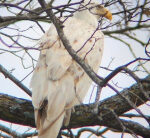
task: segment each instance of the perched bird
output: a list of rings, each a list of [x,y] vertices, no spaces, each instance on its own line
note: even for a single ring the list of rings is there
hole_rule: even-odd
[[[62,43],[58,35],[54,25],[51,25],[49,30],[43,36],[40,41],[40,54],[36,68],[35,68],[31,82],[32,94],[32,102],[34,107],[35,113],[35,119],[36,125],[38,130],[39,138],[56,138],[62,125],[68,125],[70,117],[72,107],[82,102],[90,86],[92,81],[89,77],[84,71],[80,65],[74,61],[65,48]],[[71,17],[66,20],[63,24],[64,28],[63,29],[65,35],[69,41],[72,47],[77,53],[77,55],[83,59],[86,63],[90,65],[95,72],[97,72],[102,58],[104,43],[104,37],[103,33],[99,30],[98,25],[98,21],[101,15],[111,20],[112,18],[112,14],[95,0],[84,0],[84,2],[79,6],[79,10]]]

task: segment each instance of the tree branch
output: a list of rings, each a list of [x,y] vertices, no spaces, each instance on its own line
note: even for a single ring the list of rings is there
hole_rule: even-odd
[[[0,66],[0,72],[4,74],[3,75],[7,78],[8,78],[13,82],[19,87],[23,90],[30,96],[32,95],[32,92],[24,85],[15,77],[9,72],[1,65]]]
[[[69,126],[69,128],[73,128],[89,126],[93,126],[98,125],[105,126],[116,129],[122,131],[120,127],[120,123],[116,121],[116,117],[113,115],[112,110],[118,116],[119,116],[128,111],[134,108],[130,106],[129,106],[128,102],[123,99],[118,95],[116,95],[106,99],[99,103],[99,108],[98,106],[99,114],[97,115],[92,113],[95,108],[95,104],[82,105],[78,106],[75,107],[75,111],[71,116],[71,120]],[[3,94],[0,94],[0,119],[11,122],[11,123],[15,123],[28,126],[35,127],[34,120],[34,112],[31,101],[19,98],[18,98]],[[129,88],[122,91],[121,94],[124,96],[137,106],[144,104],[144,102],[148,101],[140,90],[138,84],[135,84]],[[150,130],[138,124],[128,121],[121,120],[125,127],[126,128],[128,128],[134,132],[134,133],[138,132],[139,135],[147,135],[147,133]],[[142,81],[142,85],[145,91],[149,96],[150,94],[150,84],[146,82],[143,81],[146,80],[150,80],[150,75]],[[129,132],[129,130],[125,129],[125,132]],[[148,135],[150,136],[150,132]]]
[[[149,28],[150,26],[150,25],[140,25],[131,27],[126,27],[123,29],[116,30],[110,31],[104,31],[102,32],[106,35],[115,34],[120,34],[131,31],[144,28]]]
[[[125,126],[125,130],[123,130],[120,124],[115,120],[110,122],[112,123],[108,124],[107,122],[107,126],[109,127],[117,130],[118,133],[118,131],[120,132],[124,132],[122,131],[136,135],[139,135],[145,138],[149,138],[150,136],[150,129],[148,128],[146,128],[140,124],[132,121],[120,119],[121,123]]]

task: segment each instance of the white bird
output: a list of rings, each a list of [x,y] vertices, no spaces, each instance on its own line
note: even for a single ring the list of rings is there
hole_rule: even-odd
[[[35,120],[38,131],[39,138],[56,138],[62,125],[68,125],[70,117],[72,107],[81,103],[83,100],[92,82],[92,81],[89,77],[80,66],[74,61],[65,48],[62,43],[58,35],[54,25],[51,25],[50,29],[45,33],[40,42],[40,54],[37,65],[33,74],[31,82],[32,94],[32,101],[35,111]],[[111,20],[112,14],[95,0],[85,0],[79,7],[85,10],[80,10],[75,13],[73,17],[68,18],[64,23],[64,33],[69,41],[73,49],[77,51],[77,55],[85,60],[86,63],[90,65],[95,72],[97,72],[102,58],[104,43],[104,36],[102,32],[98,29],[97,29],[100,16],[104,16]]]

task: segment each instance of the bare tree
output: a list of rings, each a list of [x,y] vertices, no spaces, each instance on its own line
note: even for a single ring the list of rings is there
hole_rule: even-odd
[[[7,78],[16,84],[16,87],[20,87],[25,93],[31,96],[31,91],[23,84],[25,79],[30,77],[35,67],[36,61],[35,55],[40,52],[40,48],[36,45],[41,35],[37,35],[35,32],[45,33],[45,25],[53,23],[57,29],[58,34],[66,49],[72,57],[84,70],[94,82],[93,90],[91,93],[91,98],[94,91],[96,97],[94,102],[74,107],[76,111],[72,113],[70,123],[68,127],[62,127],[61,135],[72,137],[80,137],[85,132],[90,132],[90,135],[102,136],[111,131],[121,133],[123,138],[124,133],[128,133],[136,137],[140,136],[150,138],[150,128],[145,126],[141,123],[134,122],[132,118],[142,118],[146,121],[147,125],[150,125],[150,114],[145,114],[139,106],[144,104],[149,110],[150,88],[150,32],[150,22],[149,24],[150,16],[150,0],[142,0],[144,1],[136,0],[99,0],[100,3],[109,9],[113,15],[113,21],[109,22],[102,17],[99,21],[102,30],[107,40],[118,43],[120,47],[125,46],[129,48],[129,54],[132,58],[132,60],[128,60],[128,62],[122,62],[122,64],[111,68],[111,64],[113,64],[113,59],[108,65],[99,67],[101,68],[99,69],[105,71],[107,75],[103,76],[94,73],[90,66],[84,63],[84,60],[79,58],[69,43],[63,32],[63,23],[58,20],[64,15],[66,19],[72,16],[76,11],[81,10],[75,7],[83,2],[81,1],[76,2],[72,0],[67,0],[60,4],[55,6],[54,0],[49,1],[47,3],[43,0],[33,1],[35,0],[20,0],[22,1],[14,0],[0,0],[0,10],[2,14],[0,16],[0,58],[4,55],[13,55],[19,60],[23,68],[23,71],[28,72],[23,78],[18,78],[12,74],[15,69],[10,70],[5,68],[4,66],[0,64],[0,72]],[[30,100],[23,99],[0,93],[0,119],[6,121],[17,124],[28,126],[35,128],[33,108]],[[32,133],[28,132],[21,134],[4,125],[0,124],[0,129],[1,131],[0,136],[5,137],[29,137],[37,135],[36,131]],[[114,81],[120,74],[125,78],[124,83],[132,78],[132,80],[136,83],[127,87],[129,88],[120,88],[120,85]],[[115,95],[104,100],[100,100],[101,93],[104,91],[104,88],[110,88],[104,93],[109,93],[109,91],[114,91]],[[88,126],[105,126],[102,128],[98,127],[98,129],[86,127]],[[142,55],[137,57],[139,49],[144,51]],[[73,128],[79,128],[76,135],[72,130]],[[137,113],[128,112],[133,109]]]

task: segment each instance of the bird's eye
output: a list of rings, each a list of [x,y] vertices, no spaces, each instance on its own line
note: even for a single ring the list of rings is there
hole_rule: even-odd
[[[97,8],[103,8],[103,6],[101,5],[97,5]]]

